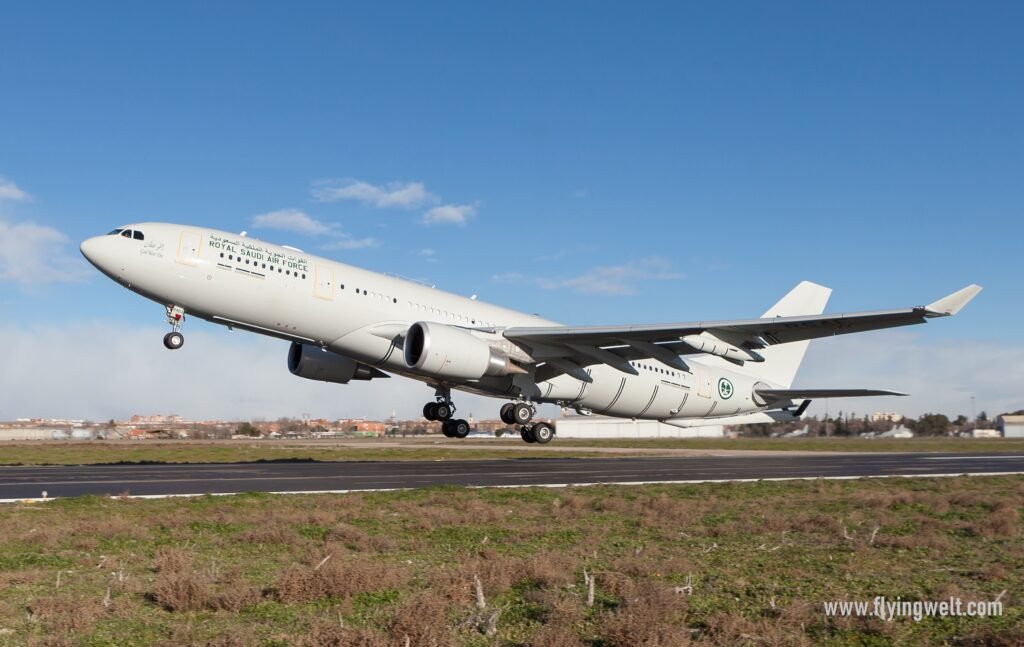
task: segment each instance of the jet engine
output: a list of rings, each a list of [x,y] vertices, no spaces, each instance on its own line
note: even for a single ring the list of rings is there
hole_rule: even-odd
[[[501,376],[527,372],[512,362],[506,354],[493,348],[484,340],[460,328],[438,323],[418,322],[410,326],[405,336],[404,347],[404,359],[409,368],[421,373],[447,378],[469,380],[479,379],[485,376]]]
[[[332,352],[324,351],[317,347],[293,342],[288,352],[288,369],[294,375],[308,379],[313,380],[345,384],[352,380],[368,380],[390,376],[375,368],[359,363],[349,358]]]

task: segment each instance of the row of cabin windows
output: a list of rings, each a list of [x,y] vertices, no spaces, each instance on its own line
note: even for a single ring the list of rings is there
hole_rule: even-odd
[[[293,271],[289,269],[284,269],[279,267],[277,269],[278,273],[282,273],[289,276],[294,276],[297,278],[305,279],[307,274],[303,273],[301,274],[297,271]],[[260,263],[254,260],[250,261],[247,257],[243,262],[247,265],[251,265],[255,268],[267,269],[267,263]],[[228,254],[226,258],[230,261],[236,261],[241,262],[243,259],[232,254]],[[272,266],[269,268],[272,273],[276,269]],[[220,257],[225,259],[225,254],[221,252]]]
[[[144,240],[144,233],[138,230],[124,229],[119,228],[111,231],[107,235],[119,235],[126,238],[137,240]]]
[[[433,315],[445,318],[450,318],[462,323],[468,323],[471,325],[477,325],[477,320],[464,315],[459,314],[420,304],[407,301],[407,306],[412,309]],[[355,293],[378,298],[382,300],[390,298],[393,304],[398,304],[398,299],[394,297],[390,297],[363,289],[357,288]],[[485,326],[489,326],[493,324],[481,321],[480,325]],[[345,290],[344,283],[339,285],[340,290]]]
[[[639,362],[630,362],[630,365],[634,367],[655,372],[672,377],[679,377],[682,375],[677,371],[672,371],[659,367]]]
[[[411,308],[430,314],[453,319],[463,323],[469,323],[472,325],[477,325],[477,321],[466,316],[432,307],[414,303],[410,301],[406,304]],[[361,294],[365,296],[372,296],[382,300],[389,298],[384,295],[358,288],[355,289],[356,294]],[[244,260],[245,264],[267,269],[266,263],[259,263],[246,258]],[[230,261],[234,260],[243,261],[241,257],[236,257],[232,254],[228,254],[226,258]],[[393,304],[398,304],[398,299],[394,297],[390,297]],[[491,323],[481,321],[480,325],[486,326],[493,325]],[[340,283],[338,289],[345,290],[345,283]],[[283,270],[286,275],[292,275],[291,270]],[[299,272],[295,272],[293,276],[300,277]],[[220,257],[225,259],[225,254],[221,252]],[[300,278],[305,279],[306,275],[302,273]],[[278,272],[282,274],[282,268],[277,268]],[[273,271],[273,266],[269,269]]]

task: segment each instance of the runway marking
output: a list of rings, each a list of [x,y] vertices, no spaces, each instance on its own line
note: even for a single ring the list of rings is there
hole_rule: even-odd
[[[968,457],[964,456],[928,456],[920,457],[924,460],[957,460],[998,459],[1019,459],[1022,457],[1018,455],[972,455]]]
[[[655,480],[536,484],[466,485],[466,489],[517,489],[533,487],[548,488],[590,487],[597,486],[631,486],[654,485],[765,482],[832,480],[880,479],[893,478],[937,478],[1024,475],[1024,471],[1005,471],[1003,472],[976,472],[925,474],[851,475],[831,476],[809,476],[721,479]],[[268,491],[260,493],[283,495],[342,494],[406,491],[420,488],[396,487],[394,488],[364,488],[329,490],[287,491]],[[143,499],[192,498],[204,496],[234,496],[252,493],[244,492],[174,494],[134,495],[109,495],[109,499]],[[0,504],[21,503],[32,503],[52,501],[63,497],[29,498],[19,498],[0,499]]]

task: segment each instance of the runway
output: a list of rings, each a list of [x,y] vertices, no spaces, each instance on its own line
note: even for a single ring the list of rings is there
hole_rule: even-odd
[[[487,487],[590,485],[604,483],[704,482],[770,479],[786,479],[1007,474],[1024,474],[1024,454],[882,454],[793,455],[782,452],[774,455],[601,458],[557,458],[480,460],[364,462],[276,462],[212,464],[173,464],[0,467],[0,501],[6,501],[86,495],[170,496],[253,492],[322,492],[401,489],[443,485]]]

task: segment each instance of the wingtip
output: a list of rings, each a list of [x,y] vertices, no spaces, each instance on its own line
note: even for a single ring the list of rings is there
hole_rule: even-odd
[[[982,287],[976,284],[972,284],[936,301],[926,306],[925,309],[931,312],[941,315],[955,315],[981,291]]]

